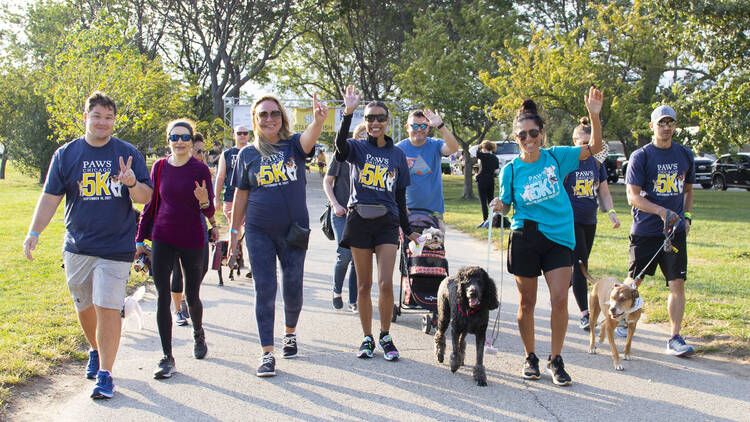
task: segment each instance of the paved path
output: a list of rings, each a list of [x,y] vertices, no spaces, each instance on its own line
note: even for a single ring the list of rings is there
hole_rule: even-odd
[[[209,272],[202,289],[208,357],[200,362],[192,358],[191,328],[174,327],[174,350],[178,372],[170,380],[158,381],[150,376],[161,354],[155,320],[155,292],[151,286],[142,305],[145,312],[145,329],[124,333],[114,372],[118,392],[110,401],[92,401],[88,396],[93,384],[81,376],[51,377],[54,386],[48,396],[28,399],[8,416],[15,420],[44,421],[116,421],[371,420],[603,420],[610,421],[659,420],[750,420],[750,372],[746,366],[700,357],[684,359],[663,355],[666,333],[661,326],[639,324],[634,343],[634,361],[624,361],[625,372],[614,372],[606,339],[597,356],[587,355],[588,333],[577,328],[577,308],[570,294],[571,321],[563,356],[575,384],[567,388],[555,387],[546,374],[539,381],[524,381],[519,377],[523,350],[516,326],[517,294],[509,274],[500,275],[499,252],[493,251],[492,277],[503,284],[500,332],[497,355],[485,355],[489,386],[483,389],[472,384],[470,365],[451,375],[448,366],[434,363],[432,337],[421,332],[421,315],[402,315],[391,330],[403,358],[397,362],[386,362],[380,353],[372,360],[359,360],[354,355],[362,336],[357,315],[331,309],[331,275],[334,258],[334,244],[323,237],[316,219],[325,204],[318,174],[310,174],[308,201],[313,228],[305,275],[305,303],[298,328],[300,356],[292,360],[277,360],[277,377],[261,379],[255,376],[260,350],[253,310],[254,298],[252,281],[243,279],[218,288],[215,272]],[[452,272],[464,265],[485,263],[486,244],[450,229],[445,243]],[[542,281],[539,291],[536,332],[538,356],[545,360],[549,350],[549,306],[547,289]],[[283,332],[283,313],[280,293],[277,302],[276,334]],[[467,364],[473,364],[473,343],[468,344]]]

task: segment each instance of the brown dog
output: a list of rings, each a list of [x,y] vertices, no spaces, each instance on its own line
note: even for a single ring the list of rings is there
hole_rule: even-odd
[[[591,325],[589,354],[596,354],[595,337],[595,328],[599,313],[603,311],[605,321],[600,330],[599,343],[603,341],[605,330],[608,337],[615,370],[620,371],[625,370],[620,363],[619,355],[614,340],[614,331],[619,322],[624,318],[628,327],[628,331],[624,353],[624,360],[631,360],[631,345],[636,326],[642,312],[642,301],[636,288],[633,287],[632,279],[628,278],[624,284],[611,276],[597,281],[590,276],[583,265],[579,264],[586,279],[593,283],[593,289],[589,298],[589,308]]]

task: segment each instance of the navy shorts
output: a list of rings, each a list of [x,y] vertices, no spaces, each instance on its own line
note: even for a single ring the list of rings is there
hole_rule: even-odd
[[[546,272],[562,267],[569,267],[573,265],[573,250],[550,240],[537,229],[535,222],[528,221],[523,228],[513,230],[510,234],[509,245],[507,255],[507,268],[510,273],[522,277],[537,277]]]
[[[383,244],[399,245],[399,218],[390,212],[380,217],[373,219],[363,219],[355,210],[350,209],[347,214],[345,225],[340,245],[342,247],[348,248],[373,249],[377,246]]]
[[[630,277],[635,278],[643,269],[656,252],[661,251],[646,269],[644,274],[649,275],[654,275],[658,263],[668,287],[670,280],[681,279],[686,280],[687,276],[687,264],[686,231],[675,232],[672,242],[672,246],[677,249],[677,252],[672,251],[668,252],[663,251],[664,236],[654,237],[640,236],[632,234],[630,236],[629,258],[630,262],[628,273]]]

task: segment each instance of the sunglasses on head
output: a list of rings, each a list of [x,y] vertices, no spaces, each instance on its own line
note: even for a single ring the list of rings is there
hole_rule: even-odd
[[[202,149],[197,149],[199,150],[195,150],[194,153],[197,154],[202,154],[206,151]]]
[[[522,141],[526,139],[527,137],[528,136],[533,139],[538,137],[540,133],[540,131],[536,129],[531,129],[533,130],[517,132],[516,136],[517,138]]]
[[[258,118],[262,120],[268,119],[269,117],[274,120],[279,119],[281,116],[281,111],[279,110],[274,110],[270,112],[270,113],[266,111],[262,111],[258,113],[257,114]]]
[[[674,127],[676,123],[674,120],[662,120],[657,123],[659,127]]]
[[[249,132],[247,131],[240,131],[236,132],[236,135],[241,136],[245,136],[249,134]]]
[[[387,121],[388,117],[388,115],[384,114],[372,114],[368,115],[365,115],[364,118],[366,121],[371,123],[377,120],[377,121],[382,123]]]
[[[428,124],[423,123],[421,124],[410,124],[411,128],[414,130],[419,130],[417,129],[425,130],[428,128]]]
[[[190,134],[182,134],[180,135],[176,134],[172,134],[168,136],[168,139],[172,142],[176,142],[180,141],[187,142],[191,141],[194,137]]]

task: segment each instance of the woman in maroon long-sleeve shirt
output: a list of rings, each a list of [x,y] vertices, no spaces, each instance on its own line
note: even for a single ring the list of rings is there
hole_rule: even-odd
[[[185,284],[185,295],[194,330],[194,356],[198,359],[205,357],[207,350],[202,322],[202,305],[199,296],[203,262],[202,253],[205,241],[201,220],[201,213],[209,218],[214,214],[213,193],[209,169],[204,163],[192,157],[191,150],[195,131],[192,122],[182,119],[170,122],[167,127],[167,136],[172,154],[155,163],[151,174],[158,191],[154,188],[153,203],[142,214],[136,241],[138,253],[145,251],[143,240],[148,236],[144,229],[149,218],[153,218],[153,226],[150,236],[152,243],[151,258],[154,283],[158,293],[157,312],[157,322],[164,355],[154,373],[156,379],[169,378],[176,368],[172,352],[172,318],[170,308],[170,277],[176,257],[181,261]],[[148,212],[156,204],[155,217]]]

